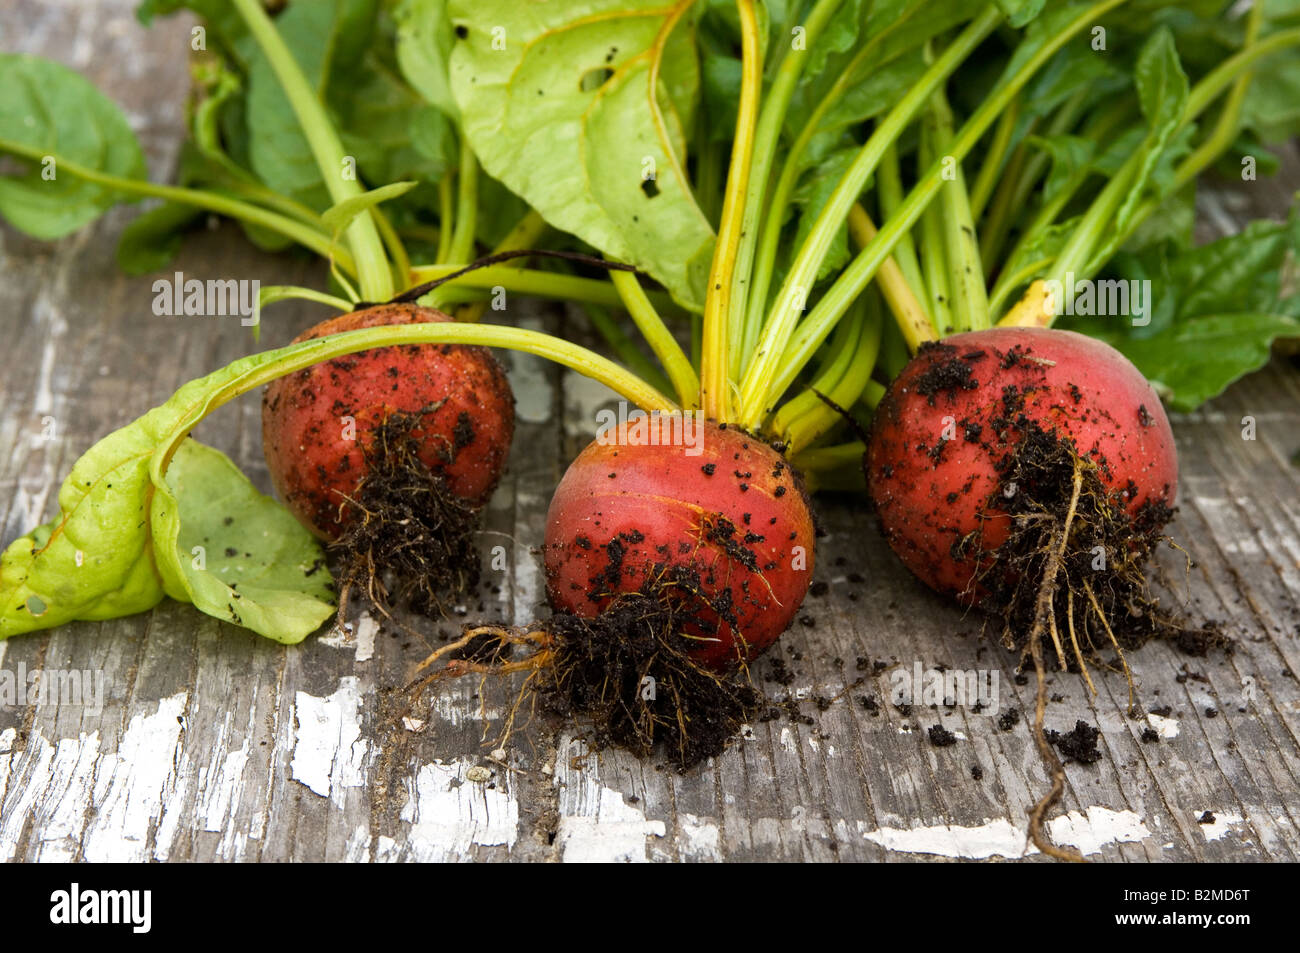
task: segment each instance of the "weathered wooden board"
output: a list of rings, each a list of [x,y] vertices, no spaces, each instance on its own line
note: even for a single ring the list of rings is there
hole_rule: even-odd
[[[586,756],[579,736],[535,721],[512,737],[503,761],[493,760],[493,742],[512,693],[510,684],[452,685],[403,724],[393,694],[436,638],[361,629],[352,639],[333,632],[286,649],[171,602],[145,615],[0,642],[0,670],[83,669],[103,673],[103,706],[0,708],[0,860],[874,860],[1021,857],[1026,811],[1048,784],[1022,715],[1001,728],[999,715],[1032,705],[1032,686],[1015,682],[1013,658],[981,634],[981,619],[938,603],[895,563],[858,498],[823,499],[818,578],[829,586],[777,648],[796,677],[789,687],[763,683],[774,696],[794,693],[806,718],[755,723],[726,754],[684,776],[618,751]],[[1067,730],[1079,717],[1102,728],[1100,763],[1068,766],[1068,789],[1053,834],[1101,860],[1300,860],[1300,466],[1300,374],[1280,360],[1195,414],[1175,419],[1184,486],[1177,533],[1196,565],[1188,571],[1173,551],[1163,564],[1193,614],[1220,619],[1238,640],[1235,654],[1194,660],[1158,645],[1130,659],[1148,709],[1170,706],[1167,718],[1130,718],[1123,677],[1101,676],[1095,700],[1076,676],[1054,675],[1048,726]],[[257,347],[236,319],[155,317],[150,278],[124,279],[113,264],[113,242],[131,213],[117,212],[79,235],[49,246],[0,230],[0,332],[7,358],[0,380],[0,536],[8,543],[54,512],[57,484],[92,441],[167,397],[177,385]],[[132,0],[77,4],[22,1],[0,11],[0,44],[69,62],[122,102],[147,147],[154,176],[165,179],[175,159],[186,85],[188,22],[177,19],[144,32],[131,17]],[[521,414],[509,476],[492,503],[483,552],[506,557],[465,616],[521,622],[534,618],[543,600],[537,556],[547,502],[564,464],[583,443],[608,392],[533,358],[509,358]],[[320,284],[321,267],[302,258],[260,255],[226,224],[191,239],[174,268],[189,276]],[[888,704],[893,675],[917,665],[997,674],[998,709],[917,707],[908,715]],[[265,489],[257,400],[246,399],[218,414],[198,435],[227,452]],[[1286,188],[1262,181],[1254,193],[1208,199],[1201,210],[1208,236],[1249,214],[1286,208]],[[281,344],[316,319],[313,309],[287,303],[265,315],[263,345]],[[581,335],[581,318],[517,303],[509,318]],[[936,723],[958,734],[956,745],[935,747],[927,735]],[[1255,418],[1257,440],[1242,440],[1242,417]],[[473,765],[491,769],[488,783],[466,777]],[[755,667],[759,679],[773,675],[770,659]],[[1300,181],[1293,153],[1285,181]]]

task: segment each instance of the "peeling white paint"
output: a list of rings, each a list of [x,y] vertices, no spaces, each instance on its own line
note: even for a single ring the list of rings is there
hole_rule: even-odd
[[[646,840],[648,836],[663,837],[667,833],[664,822],[647,820],[643,812],[634,806],[626,804],[622,793],[605,787],[593,779],[581,798],[582,814],[561,816],[556,839],[564,863],[628,863],[648,861]]]
[[[300,691],[296,693],[295,713],[297,722],[294,751],[290,768],[292,777],[323,797],[331,797],[341,808],[346,787],[363,787],[369,744],[361,739],[360,718],[361,699],[358,679],[352,675],[340,679],[338,690],[323,699]]]
[[[862,833],[865,839],[892,851],[926,854],[957,858],[982,859],[996,856],[1005,857],[1020,857],[1026,854],[1026,832],[1005,819],[996,819],[979,826],[967,827],[946,825],[906,828],[883,827]]]
[[[371,839],[368,828],[364,826],[358,826],[350,837],[345,847],[344,858],[345,862],[354,863],[367,863],[370,859],[370,845]]]
[[[710,818],[703,818],[687,813],[680,813],[677,824],[679,848],[684,859],[701,861],[718,862],[722,860],[720,831],[716,822]]]
[[[411,859],[422,862],[435,862],[464,859],[472,846],[503,846],[512,850],[518,834],[519,805],[503,776],[494,788],[469,781],[465,775],[476,765],[474,759],[461,759],[448,763],[437,761],[421,766],[413,781],[408,783],[408,800],[399,817],[411,824],[407,847]]]
[[[159,701],[156,713],[132,716],[115,754],[102,754],[93,765],[94,789],[90,805],[82,803],[78,812],[84,818],[88,807],[94,807],[94,818],[88,822],[83,842],[83,858],[92,862],[137,863],[147,861],[154,852],[169,852],[171,833],[159,825],[165,810],[183,789],[178,786],[177,757],[180,749],[181,717],[188,699],[187,693],[183,691]],[[152,847],[149,842],[151,829],[156,830]]]
[[[245,824],[239,817],[239,808],[245,787],[246,771],[257,731],[255,706],[250,706],[246,717],[240,725],[234,725],[234,712],[224,713],[216,741],[207,750],[208,763],[199,766],[197,785],[199,793],[193,815],[201,830],[222,834],[216,852],[221,858],[232,861],[243,860],[247,839],[260,839],[260,833],[244,830]],[[190,751],[185,751],[181,777],[188,782],[190,774]],[[195,757],[205,757],[205,752],[196,752]]]
[[[1024,827],[1015,825],[1001,817],[976,826],[941,825],[906,828],[884,827],[862,833],[865,839],[893,851],[972,859],[999,857],[1017,858],[1037,853],[1037,849],[1028,843]],[[1151,835],[1138,815],[1130,811],[1115,811],[1100,807],[1091,807],[1082,813],[1076,811],[1050,820],[1047,825],[1051,839],[1059,845],[1076,847],[1083,854],[1095,854],[1109,844],[1141,841]]]
[[[355,658],[355,662],[363,662],[371,660],[374,656],[376,636],[379,630],[379,623],[368,614],[363,614],[360,618],[357,625]]]
[[[1180,730],[1180,724],[1177,719],[1148,713],[1146,717],[1148,724],[1159,734],[1162,739],[1172,739],[1178,737]]]
[[[1216,841],[1233,831],[1234,827],[1243,823],[1243,818],[1241,814],[1209,810],[1215,819],[1213,823],[1200,823],[1199,818],[1204,815],[1204,811],[1197,811],[1194,816],[1197,820],[1197,827],[1207,842]]]
[[[1104,807],[1094,806],[1088,808],[1085,813],[1073,812],[1052,819],[1046,823],[1052,839],[1055,843],[1072,845],[1085,855],[1097,853],[1110,843],[1135,843],[1152,836],[1140,816],[1131,811],[1115,811]]]

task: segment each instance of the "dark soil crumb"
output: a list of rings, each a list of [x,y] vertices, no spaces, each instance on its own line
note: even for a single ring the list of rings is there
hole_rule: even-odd
[[[958,739],[953,733],[945,728],[940,724],[935,724],[928,729],[928,736],[931,744],[936,747],[946,747],[955,745]]]
[[[1020,721],[1020,713],[1019,709],[1013,707],[1006,710],[999,715],[997,721],[999,729],[1005,732],[1012,731]]]
[[[1140,740],[1145,743],[1158,743],[1160,740],[1160,733],[1150,726],[1146,726],[1142,731],[1140,736]]]
[[[1102,756],[1097,747],[1100,730],[1079,719],[1073,730],[1064,734],[1049,730],[1045,732],[1048,741],[1056,746],[1066,758],[1085,764],[1092,764],[1100,760]]]
[[[783,686],[788,686],[794,682],[796,676],[794,672],[789,669],[783,659],[776,655],[771,655],[769,665],[771,672],[766,676],[765,680],[773,682]]]
[[[972,778],[977,781],[982,780],[985,773],[982,767],[978,765],[971,765],[970,772]]]
[[[1207,810],[1197,818],[1199,824],[1212,824],[1216,823],[1217,819],[1214,813]]]

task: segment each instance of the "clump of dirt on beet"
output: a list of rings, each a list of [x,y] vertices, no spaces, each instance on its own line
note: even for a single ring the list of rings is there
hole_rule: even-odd
[[[1163,503],[1147,502],[1134,517],[1128,513],[1122,493],[1107,488],[1098,472],[1106,463],[1080,455],[1073,444],[1018,413],[1014,420],[998,421],[1020,432],[1010,452],[998,462],[999,486],[986,503],[987,514],[1005,514],[1013,521],[1008,539],[986,558],[974,582],[989,593],[981,602],[997,609],[1003,618],[1002,640],[1008,649],[1018,650],[1026,662],[1034,650],[1031,641],[1060,668],[1080,673],[1090,682],[1088,666],[1128,669],[1123,655],[1153,640],[1168,640],[1187,653],[1201,656],[1230,642],[1213,622],[1197,627],[1158,604],[1145,570],[1160,543],[1173,543],[1162,531],[1175,512]],[[979,539],[968,537],[957,544],[958,549],[969,547],[970,553],[953,552],[955,557],[978,558]]]
[[[393,412],[375,431],[370,445],[365,448],[366,474],[346,503],[348,518],[343,534],[329,546],[339,561],[340,620],[344,620],[350,595],[359,592],[372,607],[391,619],[393,606],[403,606],[423,615],[440,614],[446,600],[475,586],[479,580],[479,559],[475,541],[479,523],[479,511],[447,488],[445,481],[420,459],[422,418],[431,408],[415,412]]]
[[[449,677],[477,674],[485,677],[528,672],[505,723],[498,746],[509,737],[520,711],[533,708],[579,727],[593,752],[617,745],[645,758],[660,750],[682,772],[723,751],[745,724],[755,719],[768,707],[763,693],[751,683],[747,668],[720,674],[691,658],[699,640],[685,633],[706,624],[680,595],[682,589],[698,589],[698,581],[682,577],[683,571],[667,570],[662,577],[648,582],[638,591],[619,594],[601,613],[591,619],[559,611],[548,620],[521,628],[478,626],[468,628],[460,640],[438,649],[421,664],[422,670],[445,658],[443,667],[411,684],[407,694],[413,706],[428,685]]]

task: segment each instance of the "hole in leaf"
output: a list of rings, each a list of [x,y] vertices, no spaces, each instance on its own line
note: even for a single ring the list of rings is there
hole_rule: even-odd
[[[456,36],[461,39],[465,39],[469,34],[468,28],[462,24],[457,24],[454,29]]]
[[[581,92],[590,92],[598,89],[606,83],[614,74],[614,69],[607,67],[596,67],[586,72],[582,77],[579,84]]]
[[[48,607],[45,602],[36,595],[28,596],[26,603],[27,610],[34,616],[38,617],[42,615],[47,611]]]
[[[648,198],[653,198],[657,196],[660,191],[655,180],[651,178],[642,179],[641,188]]]

